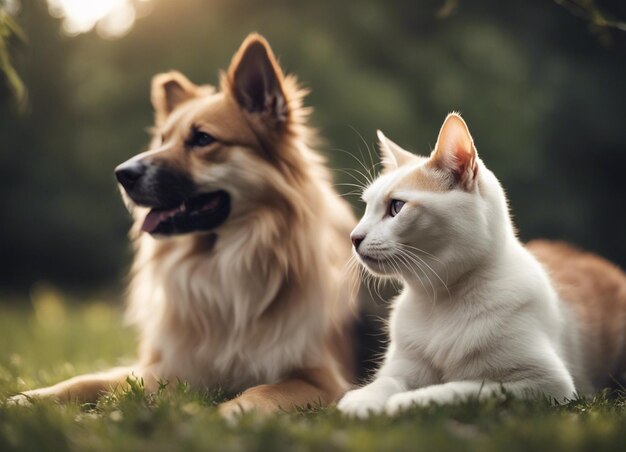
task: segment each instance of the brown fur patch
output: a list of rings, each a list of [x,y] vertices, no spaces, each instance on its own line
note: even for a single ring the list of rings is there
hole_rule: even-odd
[[[626,368],[626,274],[614,265],[599,256],[579,250],[565,243],[537,240],[529,243],[527,247],[546,268],[561,298],[571,306],[583,329],[582,345],[584,350],[585,368],[592,370],[594,384],[602,386],[612,383],[610,376],[619,377]]]
[[[293,376],[278,384],[261,385],[248,389],[236,398],[219,406],[220,414],[229,419],[235,417],[243,412],[254,411],[263,414],[273,413],[279,410],[292,410],[298,407],[307,407],[311,408],[328,405],[340,397],[347,389],[339,376],[328,369],[314,368],[298,370]]]
[[[424,165],[418,166],[407,175],[399,179],[395,185],[395,187],[421,191],[440,192],[445,192],[451,188],[450,180],[441,172],[430,167],[427,161]]]

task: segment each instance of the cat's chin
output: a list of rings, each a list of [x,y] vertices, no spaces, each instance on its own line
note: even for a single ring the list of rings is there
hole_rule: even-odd
[[[361,253],[357,253],[361,262],[366,269],[371,273],[377,276],[382,277],[386,277],[393,276],[393,268],[387,260],[375,258]]]

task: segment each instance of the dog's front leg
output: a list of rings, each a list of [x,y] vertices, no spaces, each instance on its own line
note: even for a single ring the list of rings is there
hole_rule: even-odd
[[[300,407],[304,408],[309,407],[325,406],[337,400],[345,391],[347,386],[343,379],[330,369],[317,368],[301,370],[289,378],[277,384],[266,384],[253,387],[245,391],[237,397],[220,405],[218,409],[221,415],[229,420],[233,420],[243,413],[252,411],[264,415],[270,414],[279,411],[289,411]]]
[[[155,386],[156,380],[138,368],[132,367],[118,367],[107,371],[96,373],[78,376],[48,387],[31,390],[23,392],[8,399],[8,404],[16,404],[20,405],[27,404],[34,400],[45,399],[55,400],[61,402],[77,401],[81,403],[94,403],[101,395],[118,387],[126,384],[128,378],[142,379],[147,390],[151,390]]]

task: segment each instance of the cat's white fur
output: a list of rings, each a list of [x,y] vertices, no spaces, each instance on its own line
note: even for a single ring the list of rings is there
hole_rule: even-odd
[[[519,397],[545,396],[560,403],[592,388],[582,369],[578,333],[568,308],[559,298],[542,266],[518,240],[510,217],[505,194],[498,180],[479,158],[466,125],[459,115],[450,114],[444,123],[435,150],[430,158],[418,157],[403,150],[379,133],[386,171],[363,194],[367,207],[364,216],[353,232],[353,236],[362,239],[357,251],[365,266],[375,274],[400,278],[404,284],[403,292],[394,300],[389,324],[390,342],[383,364],[370,384],[347,393],[337,406],[342,412],[361,417],[384,411],[391,414],[415,405],[442,404],[509,393]],[[407,202],[395,217],[388,215],[392,198]]]

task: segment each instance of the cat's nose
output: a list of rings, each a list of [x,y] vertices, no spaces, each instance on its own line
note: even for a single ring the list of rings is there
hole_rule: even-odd
[[[362,242],[364,240],[365,236],[360,234],[351,234],[351,239],[352,243],[354,246],[355,250],[359,251],[358,250],[359,246]]]

